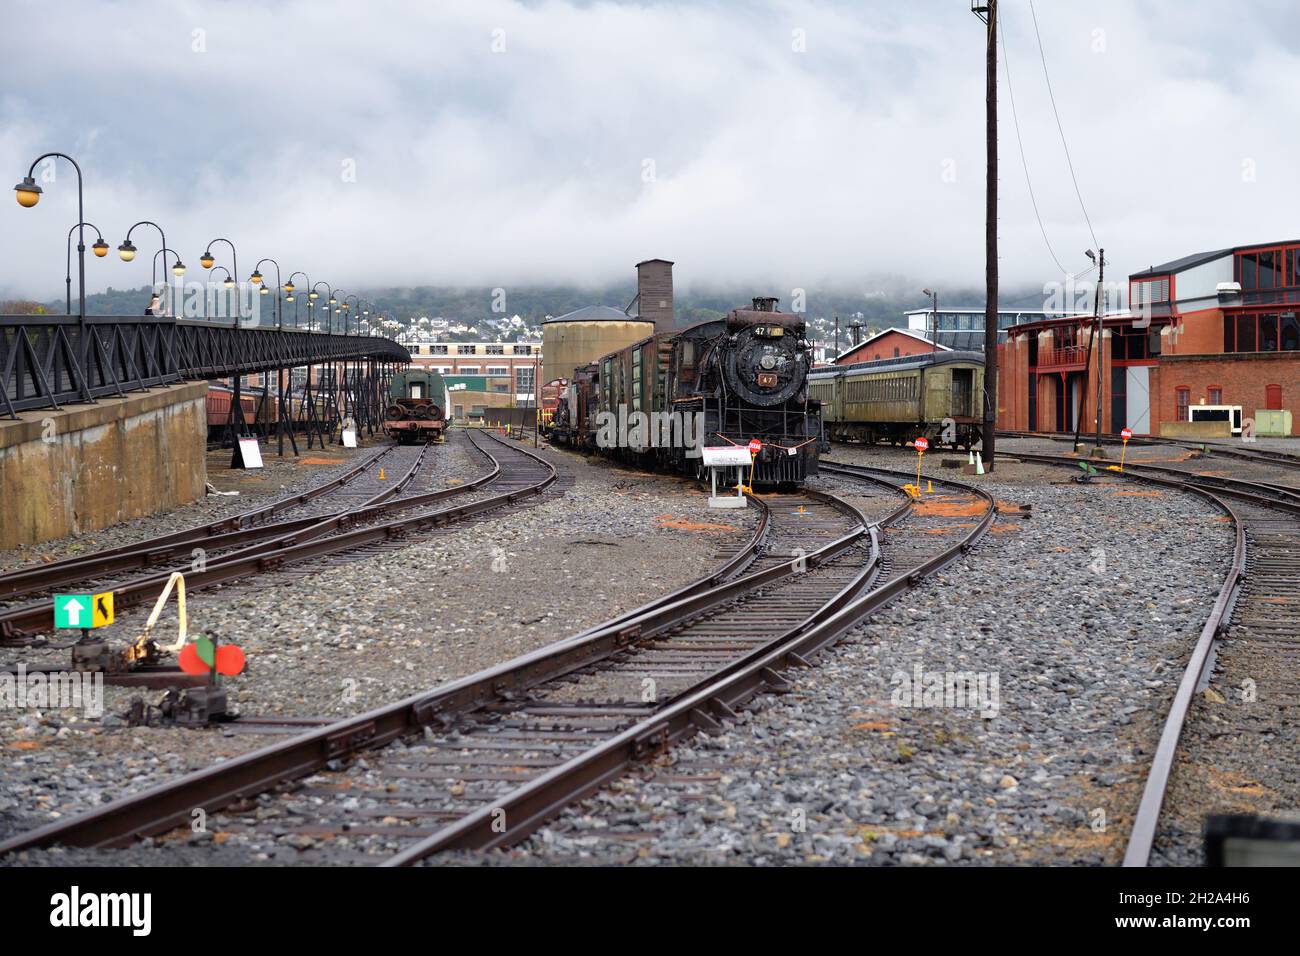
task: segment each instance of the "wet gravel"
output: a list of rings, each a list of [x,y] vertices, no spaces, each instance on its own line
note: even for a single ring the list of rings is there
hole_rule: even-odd
[[[331,718],[354,714],[524,653],[615,615],[707,573],[753,528],[753,512],[710,512],[703,497],[692,485],[543,449],[562,474],[556,490],[524,508],[433,532],[412,544],[287,580],[279,587],[237,588],[228,594],[198,592],[191,602],[191,629],[240,646],[248,657],[246,673],[227,681],[233,710],[245,715]],[[120,718],[132,698],[157,699],[162,693],[106,687],[103,719],[68,710],[0,712],[0,747],[10,765],[0,782],[0,837],[165,780],[176,773],[264,745],[273,738],[228,728],[202,731],[126,726]],[[459,437],[439,449],[442,481],[482,474],[487,464]],[[123,775],[124,753],[135,760]]]
[[[765,697],[717,736],[702,737],[576,807],[512,851],[448,855],[443,863],[838,864],[902,865],[995,863],[1112,864],[1119,862],[1165,711],[1228,564],[1231,528],[1212,507],[1186,495],[1155,492],[1110,480],[1086,487],[1069,483],[1061,470],[1007,464],[994,476],[971,479],[1006,502],[1033,507],[1030,520],[1004,517],[978,549],[881,613],[807,671],[796,672],[792,694]],[[952,671],[983,675],[985,694],[977,707],[949,706],[902,693],[918,667],[924,680]],[[837,449],[837,460],[914,462],[912,455],[881,450]]]

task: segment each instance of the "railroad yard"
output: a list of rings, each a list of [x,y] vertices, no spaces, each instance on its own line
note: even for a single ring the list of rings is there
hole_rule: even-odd
[[[339,946],[435,925],[537,935],[573,913],[580,931],[674,924],[645,905],[690,904],[697,944],[790,912],[786,899],[857,903],[848,918],[920,949],[980,935],[1037,952],[1096,932],[1289,930],[1293,905],[1277,871],[1300,866],[1300,265],[1284,77],[1300,69],[1300,10],[1277,4],[848,3],[838,0],[745,4],[601,0],[271,4],[12,2],[0,126],[13,195],[0,216],[0,877],[15,948],[155,937],[167,945]],[[148,102],[183,105],[144,130]]]
[[[278,487],[248,480],[189,509],[2,556],[6,620],[24,621],[41,581],[13,597],[15,569],[56,570],[89,555],[265,507],[346,476],[348,482],[264,519],[303,525],[386,498],[383,512],[326,533],[317,545],[384,523],[404,530],[313,549],[269,568],[213,575],[250,543],[212,549],[187,603],[191,629],[244,649],[247,671],[224,680],[235,719],[204,726],[171,726],[157,707],[163,688],[108,684],[101,716],[50,708],[0,712],[0,743],[10,766],[0,783],[0,860],[9,865],[358,864],[1119,864],[1141,834],[1139,809],[1176,695],[1234,561],[1236,534],[1284,536],[1294,518],[1263,503],[1296,499],[1295,460],[1266,443],[1208,448],[1155,442],[1127,447],[1125,474],[1103,470],[1083,484],[1061,441],[1006,437],[995,474],[972,476],[936,467],[946,451],[926,458],[920,497],[900,491],[917,459],[912,449],[837,443],[802,491],[756,496],[744,510],[711,510],[696,483],[476,429],[454,429],[447,444],[400,448],[379,441],[277,474]],[[1284,610],[1290,593],[1273,593],[1257,557],[1204,684],[1190,694],[1149,856],[1151,865],[1201,864],[1206,813],[1282,811],[1297,800],[1296,731],[1282,710],[1243,703],[1241,680],[1256,680],[1259,699],[1296,693],[1286,642],[1262,642],[1256,628],[1285,629],[1251,602]],[[0,648],[3,667],[62,667],[68,651],[45,639],[16,639]],[[925,698],[927,678],[973,674],[969,701]],[[138,634],[151,602],[119,607],[112,635]],[[1175,481],[1207,482],[1237,517]],[[124,568],[91,576],[120,588],[141,573]]]

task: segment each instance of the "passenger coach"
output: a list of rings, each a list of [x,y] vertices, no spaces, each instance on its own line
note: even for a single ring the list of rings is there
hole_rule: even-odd
[[[809,396],[821,402],[826,435],[830,440],[905,443],[923,435],[933,444],[945,444],[968,449],[981,440],[984,355],[978,351],[946,351],[816,370],[809,374]]]

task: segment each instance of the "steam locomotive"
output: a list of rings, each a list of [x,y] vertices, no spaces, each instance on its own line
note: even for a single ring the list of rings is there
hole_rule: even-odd
[[[659,332],[575,370],[562,395],[548,433],[553,441],[621,458],[637,464],[704,477],[701,446],[747,445],[756,438],[762,445],[754,463],[755,484],[796,484],[817,473],[818,455],[829,447],[823,437],[820,402],[809,401],[807,379],[813,356],[803,317],[778,311],[776,298],[754,298],[751,308],[733,309],[725,318],[703,322],[684,329]]]
[[[393,376],[389,390],[390,403],[385,410],[384,431],[400,444],[441,439],[447,426],[448,395],[444,380],[438,371],[412,369]]]

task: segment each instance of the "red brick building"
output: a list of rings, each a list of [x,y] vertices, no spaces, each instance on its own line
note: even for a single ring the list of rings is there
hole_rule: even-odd
[[[920,354],[927,354],[937,351],[951,351],[948,347],[936,344],[924,336],[903,328],[887,328],[871,336],[858,345],[848,349],[836,359],[835,364],[842,365]]]
[[[1235,247],[1188,256],[1129,275],[1130,312],[1105,316],[1101,345],[1101,403],[1103,432],[1113,433],[1126,426],[1138,434],[1159,434],[1161,425],[1224,416],[1239,428],[1243,421],[1258,434],[1295,434],[1290,408],[1300,393],[1300,240],[1296,241]],[[1082,414],[1084,432],[1093,429],[1097,370],[1089,318],[1034,322],[1013,328],[1000,352],[999,419],[1009,429],[1072,431],[1076,414]]]

